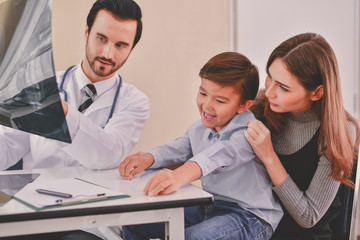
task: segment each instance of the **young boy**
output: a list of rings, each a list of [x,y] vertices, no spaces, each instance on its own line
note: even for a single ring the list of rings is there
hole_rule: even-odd
[[[248,109],[252,104],[258,90],[259,80],[257,68],[242,54],[231,52],[226,52],[217,55],[210,59],[203,67],[200,72],[201,82],[197,98],[197,104],[201,118],[192,125],[183,137],[177,138],[174,142],[154,148],[147,153],[131,155],[124,160],[119,166],[120,175],[130,179],[147,168],[159,168],[181,163],[185,163],[173,171],[161,171],[151,178],[145,187],[144,193],[150,196],[168,194],[176,190],[180,187],[197,179],[201,179],[203,189],[213,194],[215,201],[212,206],[204,206],[185,208],[185,239],[254,239],[269,239],[276,228],[283,214],[280,204],[275,199],[272,192],[272,184],[264,166],[254,153],[244,136],[248,121],[255,118]],[[140,225],[123,227],[124,239],[145,239],[164,236],[164,232],[155,224]]]

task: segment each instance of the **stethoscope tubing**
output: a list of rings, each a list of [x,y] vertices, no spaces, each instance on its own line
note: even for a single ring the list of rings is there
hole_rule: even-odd
[[[111,109],[107,122],[112,118],[115,108],[117,101],[118,95],[119,97],[120,90],[122,83],[122,79],[120,75],[118,75],[120,80],[114,97]],[[74,66],[70,66],[65,72],[62,78],[62,80],[59,87],[59,92],[63,94],[65,102],[67,102],[67,93],[63,88],[64,83],[67,75],[69,72]]]

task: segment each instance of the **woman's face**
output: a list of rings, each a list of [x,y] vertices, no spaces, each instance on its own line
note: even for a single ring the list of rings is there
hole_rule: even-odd
[[[266,89],[265,94],[269,101],[271,110],[275,112],[281,113],[292,112],[300,112],[308,109],[312,106],[312,102],[311,97],[313,93],[305,89],[299,82],[296,76],[289,72],[282,59],[278,58],[273,61],[268,70],[269,74],[266,79],[265,85]]]

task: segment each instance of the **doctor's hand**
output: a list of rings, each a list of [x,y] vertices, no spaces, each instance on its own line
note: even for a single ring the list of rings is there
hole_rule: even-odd
[[[65,101],[61,99],[61,102],[65,116],[67,115],[68,111],[68,105]]]
[[[274,151],[271,139],[271,134],[269,130],[261,121],[255,120],[250,120],[248,123],[248,128],[244,133],[244,135],[249,143],[252,147],[255,153],[259,158],[265,165],[268,165],[272,163],[274,159],[277,159],[276,155]]]
[[[131,180],[133,176],[143,171],[154,163],[154,158],[151,154],[147,153],[137,153],[127,157],[126,159],[122,161],[118,167],[120,175],[121,176],[125,178],[127,178]]]

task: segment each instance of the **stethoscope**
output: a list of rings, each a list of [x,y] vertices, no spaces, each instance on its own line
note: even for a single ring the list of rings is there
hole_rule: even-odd
[[[122,83],[122,79],[120,75],[119,74],[119,79],[120,81],[118,85],[112,105],[111,109],[107,122],[110,120],[113,115],[117,100],[117,99],[119,95],[120,90]],[[62,80],[59,88],[59,92],[63,94],[65,102],[67,102],[67,94],[65,90],[63,88],[63,84],[64,86],[65,79],[68,73],[74,66],[70,66],[65,72],[62,78]]]

